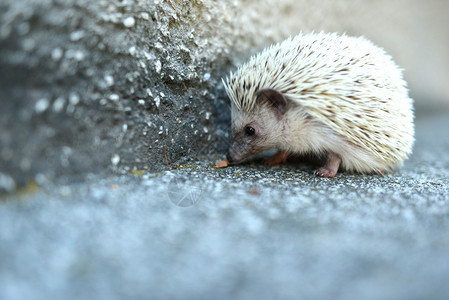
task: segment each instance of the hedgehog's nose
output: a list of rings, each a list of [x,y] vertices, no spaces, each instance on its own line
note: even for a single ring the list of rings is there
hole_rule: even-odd
[[[226,155],[226,159],[227,159],[229,163],[233,163],[234,161],[231,155],[230,156],[230,152],[229,151]]]

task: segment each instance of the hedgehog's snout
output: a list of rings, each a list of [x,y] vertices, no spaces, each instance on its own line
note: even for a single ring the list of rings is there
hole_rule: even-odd
[[[240,162],[246,158],[247,156],[246,152],[249,150],[244,145],[234,139],[231,143],[227,153],[226,157],[229,163],[236,163]]]
[[[228,162],[232,164],[233,162],[234,164],[234,160],[233,157],[230,153],[229,151],[226,155],[226,158]]]
[[[230,146],[226,155],[226,157],[229,163],[235,163],[241,160],[239,157],[238,149],[236,149],[237,147],[236,143],[233,141]]]

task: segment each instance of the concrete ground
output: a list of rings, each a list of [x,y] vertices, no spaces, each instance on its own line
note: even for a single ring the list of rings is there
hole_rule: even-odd
[[[157,174],[136,171],[123,175],[100,176],[87,174],[82,182],[73,182],[68,178],[61,178],[60,182],[46,182],[43,177],[39,187],[32,183],[16,195],[0,198],[0,299],[264,299],[447,299],[449,290],[449,114],[421,116],[416,122],[417,138],[413,156],[399,170],[385,176],[364,176],[341,173],[334,180],[314,177],[310,166],[292,164],[274,168],[255,164],[250,164],[218,170],[210,167],[211,159],[187,163],[178,169]]]

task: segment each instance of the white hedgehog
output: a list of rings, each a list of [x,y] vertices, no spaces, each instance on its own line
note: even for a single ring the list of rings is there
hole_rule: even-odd
[[[254,56],[235,73],[231,73],[224,85],[232,104],[232,125],[233,137],[227,157],[230,163],[237,163],[263,150],[277,148],[280,152],[266,162],[273,164],[285,162],[290,154],[313,154],[326,157],[327,161],[325,165],[314,172],[318,175],[325,177],[334,177],[339,169],[363,173],[375,173],[382,174],[401,164],[410,154],[414,140],[413,105],[400,69],[386,52],[363,37],[356,38],[343,35],[323,33],[298,34],[279,44],[275,44]]]

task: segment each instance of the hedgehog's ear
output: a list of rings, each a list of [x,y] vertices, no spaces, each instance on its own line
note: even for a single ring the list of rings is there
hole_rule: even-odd
[[[260,89],[256,94],[256,101],[260,103],[267,102],[269,105],[274,111],[279,120],[282,116],[287,110],[287,100],[282,93],[274,89],[268,88],[264,89]]]

